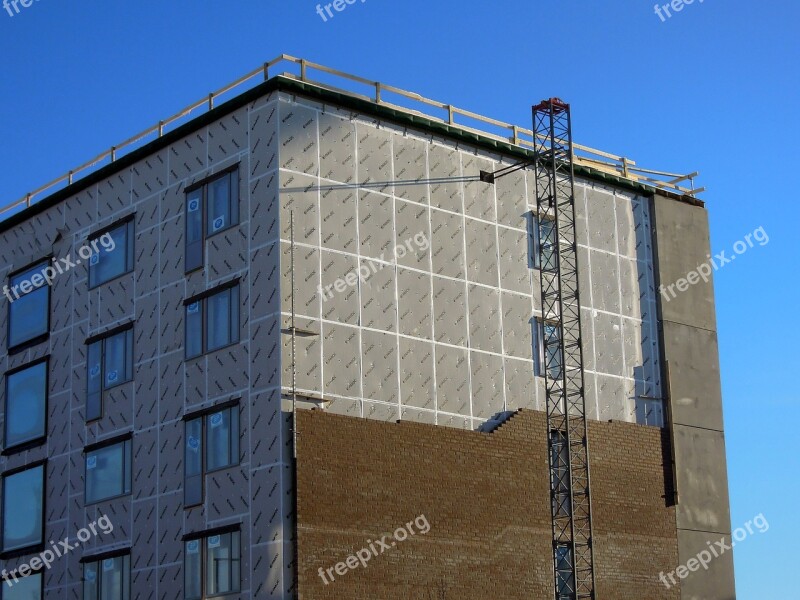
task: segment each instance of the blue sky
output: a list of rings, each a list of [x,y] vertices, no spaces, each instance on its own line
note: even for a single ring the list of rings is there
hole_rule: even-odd
[[[632,157],[641,165],[676,172],[700,171],[710,214],[713,250],[725,250],[762,225],[771,239],[767,245],[755,247],[716,274],[716,288],[733,524],[735,528],[763,512],[772,527],[736,547],[737,588],[740,598],[791,597],[785,588],[800,534],[794,503],[799,492],[796,426],[800,412],[796,388],[777,386],[796,357],[797,319],[788,318],[799,287],[792,273],[798,236],[788,231],[798,220],[798,202],[783,181],[796,169],[798,130],[798,3],[788,1],[698,0],[663,23],[655,13],[652,0],[621,1],[521,0],[451,2],[370,0],[354,4],[324,23],[314,1],[102,0],[39,0],[12,17],[0,10],[0,204],[11,201],[283,52],[405,88],[510,122],[529,125],[531,103],[557,95],[572,103],[576,141]]]

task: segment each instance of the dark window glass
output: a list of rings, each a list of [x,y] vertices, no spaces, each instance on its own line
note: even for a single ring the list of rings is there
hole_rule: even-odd
[[[30,269],[18,274],[11,278],[9,288],[5,294],[9,301],[8,347],[13,348],[44,335],[49,332],[49,318],[50,288],[43,276],[43,270],[49,266],[49,262],[43,262]]]
[[[131,490],[131,441],[127,441],[94,450],[86,454],[86,493],[85,504],[91,504],[107,499],[129,494]]]
[[[6,383],[5,430],[4,442],[7,449],[11,447],[44,437],[46,433],[47,387],[47,362],[43,361],[7,376]]]
[[[87,361],[87,376],[88,380],[86,418],[87,422],[102,417],[102,392],[133,379],[133,329],[128,329],[110,336],[96,341],[89,345]]]
[[[186,422],[185,440],[186,438],[185,457],[185,506],[193,506],[202,502],[203,486],[203,421],[201,417]]]
[[[129,600],[130,588],[130,557],[127,555],[114,558],[110,558],[84,564],[84,589],[83,600]]]
[[[204,474],[239,464],[239,406],[233,406],[186,421],[185,478],[185,506],[193,506],[202,502],[203,484]]]
[[[8,579],[2,586],[2,592],[0,595],[1,600],[42,600],[42,572],[37,572],[24,577],[18,578],[16,584],[13,579]]]
[[[98,245],[98,251],[90,256],[89,283],[90,288],[98,286],[132,270],[134,257],[134,223],[132,219],[97,238],[104,243]]]
[[[43,543],[43,518],[44,466],[40,465],[3,478],[3,551],[15,550],[37,545]]]
[[[186,245],[185,268],[187,272],[203,266],[204,243],[205,239],[238,224],[239,184],[238,169],[223,174],[209,181],[201,187],[188,192],[186,196]]]
[[[185,600],[199,600],[225,594],[240,592],[240,532],[233,532],[224,534],[210,536],[197,540],[193,540],[185,542]]]
[[[572,565],[572,553],[571,549],[568,545],[562,544],[557,546],[556,551],[556,567],[557,589],[559,597],[575,597],[575,583]]]
[[[549,271],[556,271],[556,233],[555,222],[550,218],[534,215],[533,258],[534,268]]]
[[[569,516],[571,511],[570,500],[570,475],[568,459],[568,453],[565,434],[554,429],[551,433],[551,450],[552,472],[554,493],[553,500],[553,513],[558,516]]]
[[[225,289],[204,299],[186,305],[186,357],[191,358],[239,342],[239,287]]]

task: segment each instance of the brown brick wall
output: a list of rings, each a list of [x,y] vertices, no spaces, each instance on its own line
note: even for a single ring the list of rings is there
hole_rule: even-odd
[[[552,558],[545,414],[524,410],[490,434],[406,422],[390,423],[339,416],[317,410],[298,412],[298,463],[297,502],[300,599],[305,600],[397,600],[544,599],[552,597]],[[667,590],[658,580],[659,571],[672,571],[677,563],[675,512],[665,504],[664,442],[661,430],[623,423],[592,423],[590,427],[598,599],[678,599],[677,590]],[[317,571],[328,569],[423,514],[431,531],[416,534],[347,573],[326,585]]]

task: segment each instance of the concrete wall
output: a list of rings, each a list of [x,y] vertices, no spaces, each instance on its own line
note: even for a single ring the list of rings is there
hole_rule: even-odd
[[[242,545],[242,598],[288,598],[293,582],[292,512],[290,458],[279,399],[278,242],[276,104],[267,98],[234,112],[17,226],[0,234],[0,277],[52,251],[58,257],[75,256],[89,233],[135,211],[135,270],[90,292],[85,264],[57,278],[52,289],[52,322],[50,339],[18,355],[0,354],[0,369],[7,370],[51,353],[48,443],[23,453],[0,457],[0,472],[47,457],[45,541],[74,537],[79,529],[106,513],[115,527],[112,535],[97,537],[54,564],[45,574],[46,598],[81,598],[81,556],[119,547],[131,547],[132,598],[181,598],[183,594],[183,534],[241,521]],[[183,504],[184,413],[239,396],[241,465],[206,476],[205,505],[185,511]],[[205,270],[184,275],[184,187],[239,161],[240,165],[240,225],[208,240]],[[241,276],[241,343],[194,360],[184,360],[184,299],[235,275]],[[87,426],[85,421],[86,379],[86,338],[134,318],[134,380],[104,393],[104,418]],[[133,430],[133,476],[132,495],[84,507],[84,445]],[[0,348],[6,349],[7,300],[0,307]],[[30,557],[0,562],[9,572]]]
[[[295,217],[296,308],[298,325],[319,335],[298,339],[297,386],[302,392],[331,401],[328,411],[389,421],[400,419],[475,430],[503,411],[544,408],[543,378],[534,377],[532,338],[533,316],[540,314],[539,275],[529,262],[529,214],[536,204],[533,171],[527,169],[498,180],[496,185],[457,180],[516,162],[492,153],[283,93],[279,103],[282,306],[285,327],[290,315],[289,211]],[[592,419],[635,421],[636,396],[661,397],[661,387],[649,203],[643,197],[582,180],[576,189],[585,353],[587,412]],[[291,387],[292,356],[288,337],[284,336],[283,388]],[[351,285],[318,293],[361,267],[367,276]],[[401,256],[395,249],[417,236],[431,246],[409,244]],[[356,190],[344,185],[367,181],[369,188]],[[444,182],[428,182],[437,178],[452,178]]]
[[[406,422],[398,424],[340,416],[320,411],[299,412],[298,473],[299,599],[422,600],[544,599],[553,597],[552,551],[545,414],[522,410],[492,433],[471,432]],[[660,572],[672,570],[678,556],[674,507],[667,506],[664,467],[668,454],[667,433],[660,429],[632,424],[590,422],[596,563],[597,597],[606,600],[645,598],[652,600],[678,600],[679,588],[661,583]],[[423,534],[414,527],[416,534],[372,558],[366,565],[322,581],[318,569],[325,571],[385,535],[392,533],[423,514],[431,529]]]
[[[682,292],[662,294],[660,308],[664,353],[667,363],[669,399],[672,419],[677,496],[677,522],[681,566],[723,536],[729,544],[731,530],[714,300],[713,281],[700,281]],[[706,209],[656,195],[653,200],[659,283],[667,288],[705,262],[711,253]],[[735,596],[732,552],[728,552],[713,562],[709,570],[691,573],[682,584],[682,600],[732,600]]]

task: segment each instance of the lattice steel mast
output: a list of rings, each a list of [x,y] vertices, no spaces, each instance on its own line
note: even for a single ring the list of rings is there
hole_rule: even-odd
[[[546,392],[552,508],[555,600],[595,599],[589,457],[585,400],[575,218],[573,151],[569,105],[554,97],[533,107],[533,120],[537,208],[538,218],[533,221],[538,229],[539,256],[543,257],[540,272],[544,342],[544,369]]]

